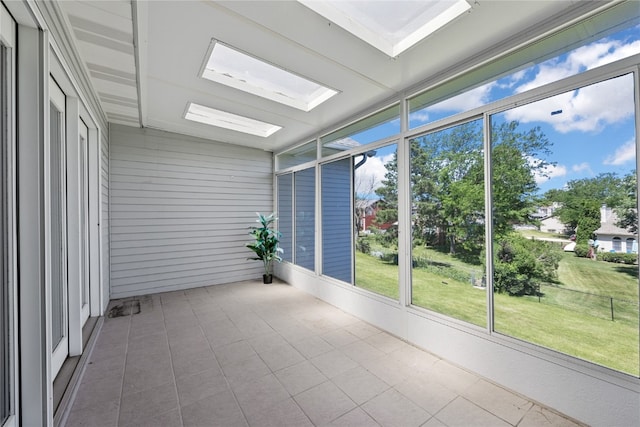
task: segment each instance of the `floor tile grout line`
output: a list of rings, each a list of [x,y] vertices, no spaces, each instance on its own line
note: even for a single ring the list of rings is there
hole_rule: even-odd
[[[198,326],[203,335],[204,339],[206,340],[208,345],[211,350],[212,354],[217,366],[220,371],[228,389],[231,393],[236,404],[242,415],[245,422],[246,426],[250,426],[247,416],[244,411],[228,378],[222,366],[218,360],[213,346],[208,338],[205,333],[200,320],[196,314],[196,318],[198,319]],[[225,313],[226,316],[233,324],[233,320]]]
[[[128,356],[129,358],[129,339],[131,332],[131,317],[129,314],[127,322],[127,330],[125,344],[125,358],[122,376],[119,404],[118,405],[116,426],[120,426],[122,413],[122,407],[124,395],[124,387],[126,375]]]
[[[161,314],[162,312],[164,330],[166,336],[170,363],[171,365],[171,372],[173,380],[174,390],[176,395],[177,403],[177,408],[180,421],[181,427],[184,426],[184,422],[182,414],[182,407],[180,403],[180,395],[178,391],[177,381],[174,368],[173,355],[171,351],[171,344],[169,341],[169,336],[167,330],[167,320],[164,311],[164,306],[160,298]]]

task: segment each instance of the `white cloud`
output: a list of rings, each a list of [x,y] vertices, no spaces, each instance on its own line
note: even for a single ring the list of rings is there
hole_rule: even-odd
[[[428,113],[429,111],[438,112],[451,112],[456,113],[473,109],[486,104],[491,101],[490,94],[492,88],[496,85],[495,81],[455,96],[425,109]]]
[[[409,119],[412,124],[415,120],[419,123],[426,123],[429,121],[429,117],[430,117],[427,111],[423,109],[416,112],[410,114]]]
[[[553,126],[557,132],[566,133],[571,131],[594,132],[601,131],[605,126],[623,121],[633,116],[634,110],[633,87],[633,80],[631,75],[626,75],[575,90],[507,111],[505,115],[508,120],[516,120],[522,123],[535,122],[545,122]]]
[[[500,88],[505,89],[513,88],[516,84],[524,79],[528,70],[524,68],[524,70],[519,71],[512,74],[508,77],[508,81],[502,81],[502,83],[498,85]]]
[[[579,173],[579,172],[583,172],[585,171],[590,173],[593,174],[592,170],[588,162],[582,162],[584,163],[577,164],[572,166],[571,168],[572,172]]]
[[[608,156],[604,159],[603,164],[608,165],[621,165],[631,161],[634,161],[636,157],[636,148],[635,139],[633,138],[628,141],[622,145],[617,148],[614,153]]]
[[[387,172],[385,165],[390,161],[393,160],[394,154],[392,153],[382,157],[375,157],[368,158],[366,162],[356,170],[354,184],[356,193],[362,196],[368,195],[378,188],[380,188]]]
[[[550,180],[554,178],[565,176],[567,173],[567,168],[563,165],[548,165],[540,170],[539,170],[534,173],[534,179],[537,184],[541,184]]]
[[[633,88],[633,81],[630,75],[625,76],[586,87],[508,111],[506,115],[508,120],[517,120],[523,123],[532,122],[545,122],[550,124],[558,131],[564,133],[572,131],[597,132],[603,129],[606,125],[620,122],[632,116],[634,111]],[[562,61],[555,59],[540,64],[533,79],[517,87],[514,92],[520,93],[558,80],[635,54],[640,53],[640,41],[635,41],[625,44],[618,40],[608,40],[581,47],[573,51]]]
[[[541,63],[538,67],[538,72],[534,79],[520,86],[516,89],[516,93],[523,92],[587,70],[613,62],[619,59],[640,53],[640,41],[635,41],[625,44],[619,40],[607,40],[594,43],[579,48],[571,52],[564,61],[554,59]]]

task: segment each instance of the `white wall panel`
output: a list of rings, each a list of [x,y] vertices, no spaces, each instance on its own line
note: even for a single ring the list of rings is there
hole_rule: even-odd
[[[248,227],[255,224],[256,212],[269,213],[273,208],[272,154],[264,151],[203,140],[176,134],[112,125],[110,136],[109,164],[110,206],[110,267],[111,299],[258,278],[262,273],[262,263],[246,259],[253,254],[244,246],[249,240]]]

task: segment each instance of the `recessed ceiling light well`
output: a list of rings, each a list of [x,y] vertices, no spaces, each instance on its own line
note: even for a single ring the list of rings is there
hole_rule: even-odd
[[[395,57],[453,20],[471,8],[467,0],[391,1],[305,0],[297,0],[302,4],[383,52],[391,57]]]
[[[210,46],[207,59],[201,74],[203,78],[241,90],[306,112],[311,110],[339,92],[295,74],[236,49],[214,39]]]
[[[185,115],[185,119],[209,125],[223,128],[263,137],[268,137],[283,127],[271,124],[219,110],[196,104],[191,102],[188,106]]]

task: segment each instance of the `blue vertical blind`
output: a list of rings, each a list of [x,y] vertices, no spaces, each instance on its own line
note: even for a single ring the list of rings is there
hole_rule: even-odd
[[[321,171],[321,183],[322,193],[321,198],[322,220],[322,274],[350,283],[352,282],[352,240],[353,228],[351,224],[353,218],[351,183],[351,158],[346,158],[341,160],[323,165]]]

